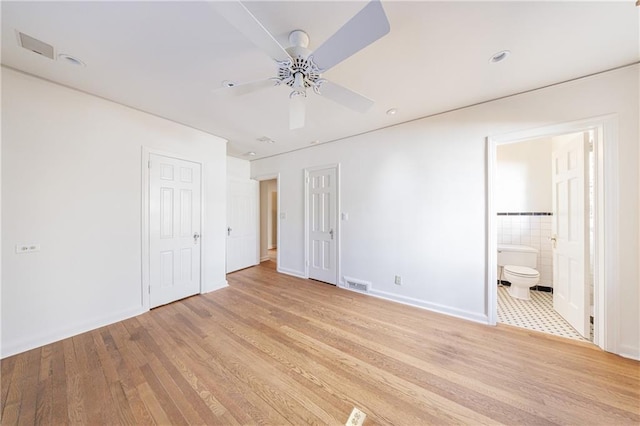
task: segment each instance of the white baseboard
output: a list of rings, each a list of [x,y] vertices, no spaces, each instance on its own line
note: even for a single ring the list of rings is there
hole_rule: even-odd
[[[622,357],[640,361],[640,348],[631,346],[632,345],[619,345],[618,351],[618,355],[622,356]]]
[[[215,285],[217,284],[215,284],[211,286],[207,286],[207,288],[202,290],[201,293],[202,294],[208,293],[214,291],[227,287],[228,287],[228,281],[225,279],[222,283]]]
[[[277,272],[288,275],[304,279],[308,279],[307,278],[303,272],[292,270],[285,268],[279,268],[278,267]]]
[[[136,316],[146,312],[142,307],[137,307],[118,312],[101,318],[97,318],[81,322],[80,324],[75,324],[71,327],[67,327],[51,331],[12,342],[3,342],[1,350],[2,350],[0,357],[4,358],[36,348],[55,342],[80,334]]]
[[[260,258],[260,262],[268,261],[270,259],[268,255],[266,256],[264,256]]]
[[[444,314],[455,317],[483,324],[489,324],[488,318],[485,314],[481,314],[450,307],[429,302],[422,300],[377,290],[371,289],[369,293],[363,293],[379,298],[416,307],[438,313]]]

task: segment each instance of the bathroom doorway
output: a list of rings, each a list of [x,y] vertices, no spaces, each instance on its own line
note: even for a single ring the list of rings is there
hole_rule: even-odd
[[[579,340],[593,341],[593,259],[590,255],[593,251],[593,149],[596,136],[594,129],[559,135],[554,135],[497,146],[494,200],[497,212],[498,276],[498,322]],[[527,291],[528,283],[522,288],[513,283],[512,273],[506,279],[502,260],[507,253],[520,253],[515,257],[520,258],[525,251],[532,262],[520,265],[513,261],[519,267],[530,267],[528,272],[537,275],[536,284]]]
[[[619,195],[617,169],[617,119],[615,115],[611,115],[574,122],[555,125],[542,128],[524,130],[487,137],[487,315],[489,324],[496,324],[498,320],[498,286],[499,270],[497,266],[499,213],[529,213],[529,211],[500,211],[497,189],[498,183],[498,150],[500,146],[571,134],[590,132],[593,137],[593,143],[588,155],[591,159],[588,166],[590,179],[589,194],[591,205],[588,222],[587,238],[590,251],[588,258],[589,268],[583,286],[589,298],[582,310],[593,317],[593,343],[605,350],[616,353],[620,352],[616,338],[619,314],[611,307],[616,305],[619,296],[617,275],[618,265],[615,237],[618,227],[615,220]],[[552,258],[551,265],[540,264],[541,269],[553,270],[554,262]],[[551,231],[554,232],[554,215],[552,211],[538,213],[551,213]],[[550,287],[555,287],[554,293],[560,288],[554,277]],[[499,216],[521,218],[528,215],[506,215]],[[529,218],[529,230],[533,229],[531,223],[533,215]],[[539,241],[541,245],[544,240],[540,231]],[[542,214],[539,219],[542,232]],[[593,282],[592,289],[585,284]],[[606,190],[607,202],[603,202]],[[564,216],[565,211],[555,217]],[[515,240],[511,232],[511,243]],[[523,228],[522,219],[518,225]],[[546,287],[541,281],[538,285]],[[503,233],[506,226],[502,223]],[[535,193],[535,188],[531,188],[531,192]],[[514,219],[510,224],[513,229]],[[519,244],[523,244],[522,237]]]

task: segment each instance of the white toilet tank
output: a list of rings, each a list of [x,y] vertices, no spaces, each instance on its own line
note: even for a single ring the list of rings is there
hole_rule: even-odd
[[[499,244],[497,257],[498,261],[498,266],[512,265],[519,266],[524,266],[535,269],[537,266],[537,260],[538,250],[529,246],[515,245]]]

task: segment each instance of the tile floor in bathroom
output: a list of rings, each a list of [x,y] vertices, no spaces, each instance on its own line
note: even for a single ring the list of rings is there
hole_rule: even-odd
[[[498,285],[498,322],[529,329],[549,333],[555,335],[583,341],[589,341],[584,338],[563,319],[553,308],[553,296],[551,292],[547,292],[530,290],[531,300],[527,301],[514,298],[509,295],[507,286]]]

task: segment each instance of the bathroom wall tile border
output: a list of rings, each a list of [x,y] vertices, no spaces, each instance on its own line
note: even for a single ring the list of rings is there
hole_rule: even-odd
[[[498,212],[497,215],[500,216],[551,216],[554,214],[551,212]]]
[[[538,286],[538,285],[530,288],[530,290],[545,292],[553,293],[553,287],[543,286]],[[511,282],[503,280],[498,280],[497,284],[500,285],[507,286],[511,286]]]

